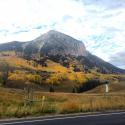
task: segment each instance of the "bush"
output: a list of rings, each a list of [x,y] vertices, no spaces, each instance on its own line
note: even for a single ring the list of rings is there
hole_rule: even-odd
[[[76,88],[78,93],[90,90],[94,88],[99,85],[100,85],[100,80],[96,79],[91,79],[87,81],[81,85],[77,87]]]
[[[1,77],[0,78],[0,86],[3,86],[3,81]]]
[[[52,84],[49,89],[49,92],[55,92],[54,87]]]

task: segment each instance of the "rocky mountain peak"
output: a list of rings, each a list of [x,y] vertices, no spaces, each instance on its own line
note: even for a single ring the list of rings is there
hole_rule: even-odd
[[[72,37],[60,32],[52,30],[51,30],[46,33],[42,35],[34,40],[26,42],[13,42],[2,44],[0,44],[0,51],[15,51],[22,55],[23,55],[24,58],[31,58],[37,54],[44,55],[50,58],[51,57],[59,57],[57,61],[61,61],[59,60],[63,58],[61,57],[66,57],[70,58],[73,56],[75,57],[78,62],[86,67],[86,69],[91,69],[96,67],[97,68],[99,72],[108,73],[125,73],[125,70],[122,70],[110,64],[95,56],[89,53],[86,49],[83,42],[75,39]],[[64,61],[63,59],[62,61]]]
[[[87,53],[86,49],[82,41],[77,40],[65,34],[54,30],[52,30],[48,31],[48,32],[44,34],[32,41],[28,44],[27,43],[27,47],[28,45],[32,45],[32,47],[34,47],[38,48],[38,50],[42,53],[48,55],[46,54],[53,55],[66,55],[81,56],[85,56]],[[26,46],[25,49],[27,48]]]

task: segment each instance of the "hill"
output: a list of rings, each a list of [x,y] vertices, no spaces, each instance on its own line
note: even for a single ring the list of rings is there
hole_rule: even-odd
[[[7,52],[1,52],[0,55],[0,84],[1,86],[5,86],[11,88],[16,88],[23,89],[27,86],[33,86],[33,88],[37,90],[48,91],[52,88],[57,92],[82,92],[95,88],[95,87],[103,85],[107,80],[111,86],[112,85],[111,89],[114,86],[118,86],[110,92],[116,91],[120,91],[119,87],[120,88],[125,89],[125,87],[123,84],[124,79],[124,75],[103,74],[96,71],[96,69],[93,69],[88,72],[83,72],[79,71],[79,72],[74,71],[74,67],[65,67],[59,63],[55,62],[51,60],[47,59],[43,62],[47,65],[42,65],[33,60],[28,60],[18,57],[14,51],[8,51],[10,52],[5,51]],[[78,65],[80,68],[80,65],[78,61],[74,62],[72,62],[72,66],[74,63]],[[99,88],[97,91],[92,91],[95,92],[100,92]],[[103,91],[101,92],[104,92],[104,88],[103,86]],[[123,80],[122,78],[123,75]]]
[[[26,42],[20,42],[16,41],[4,44],[0,44],[0,85],[13,88],[19,88],[23,89],[27,86],[33,86],[35,89],[44,91],[73,92],[78,92],[78,93],[90,90],[98,86],[103,86],[103,84],[107,83],[111,84],[112,88],[115,86],[120,86],[124,87],[123,83],[124,79],[120,80],[124,76],[125,70],[120,69],[108,63],[94,55],[93,55],[87,51],[83,43],[83,42],[77,40],[69,36],[59,32],[55,31],[50,31],[33,40]],[[114,91],[115,89],[111,89]]]
[[[85,81],[85,74],[82,72],[74,72],[71,68],[67,68],[63,66],[60,64],[48,59],[44,62],[47,65],[43,66],[40,64],[36,63],[36,61],[32,60],[27,60],[16,56],[15,52],[10,52],[10,51],[8,52],[2,52],[0,55],[0,81],[1,85],[3,84],[4,76],[7,72],[8,77],[6,81],[6,87],[17,88],[25,89],[23,88],[27,86],[27,83],[34,87],[34,89],[40,90],[49,91],[50,87],[53,86],[54,86],[57,91],[61,91],[72,92],[73,87],[80,84]],[[78,82],[75,82],[76,81]]]
[[[108,63],[92,54],[87,51],[85,47],[83,42],[75,39],[65,34],[61,33],[57,31],[52,30],[42,35],[34,40],[26,42],[20,42],[16,41],[8,43],[2,44],[0,44],[0,51],[15,51],[17,55],[26,59],[30,60],[34,58],[35,56],[35,60],[41,57],[45,57],[46,58],[54,61],[68,67],[73,62],[77,62],[76,66],[74,63],[74,69],[77,70],[81,71],[90,70],[94,68],[96,68],[98,72],[105,73],[125,73],[125,70],[120,69]],[[77,66],[78,62],[80,66],[81,64],[81,68],[80,68]]]

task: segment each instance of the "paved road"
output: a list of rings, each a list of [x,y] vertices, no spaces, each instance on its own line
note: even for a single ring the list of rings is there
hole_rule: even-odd
[[[0,125],[125,125],[125,112],[115,112],[113,113],[108,113],[100,114],[102,113],[92,114],[84,115],[84,114],[67,116],[51,117],[45,118],[41,118],[21,120],[2,121],[0,121]]]

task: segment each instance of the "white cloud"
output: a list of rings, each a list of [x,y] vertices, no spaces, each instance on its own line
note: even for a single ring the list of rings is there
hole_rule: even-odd
[[[26,28],[30,31],[32,32],[32,28],[36,26],[45,25],[47,25],[46,29],[45,29],[40,29],[43,30],[38,32],[43,32],[41,31],[46,30],[44,31],[51,29],[53,24],[55,23],[59,23],[61,22],[63,17],[67,15],[69,15],[74,18],[78,18],[82,15],[83,16],[85,12],[84,9],[83,5],[81,5],[77,2],[72,0],[65,0],[61,1],[57,0],[19,0],[21,1],[13,0],[1,0],[0,3],[0,16],[0,30],[8,30],[7,36],[6,37],[8,37],[11,33],[22,30],[22,29]],[[0,42],[6,41],[7,40],[1,39],[0,38]],[[1,37],[4,38],[2,35],[4,34],[0,34]],[[30,39],[31,36],[28,35],[29,39]],[[23,39],[22,36],[21,39]],[[25,41],[25,36],[24,39]]]
[[[0,0],[0,43],[7,42],[15,40],[24,41],[31,40],[37,37],[43,33],[51,29],[54,29],[75,37],[77,39],[83,40],[88,50],[93,53],[107,61],[110,61],[110,57],[119,52],[125,50],[125,37],[124,39],[125,33],[125,0],[69,0]]]

